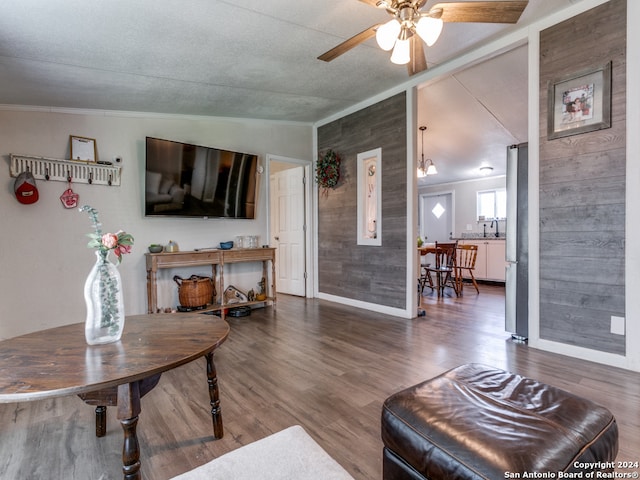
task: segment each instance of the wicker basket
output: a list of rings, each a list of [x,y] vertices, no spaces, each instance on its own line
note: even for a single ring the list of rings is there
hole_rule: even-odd
[[[177,275],[172,278],[178,285],[178,292],[180,305],[184,307],[194,308],[201,307],[213,302],[216,293],[212,278],[204,276],[193,275],[188,279],[183,279]]]

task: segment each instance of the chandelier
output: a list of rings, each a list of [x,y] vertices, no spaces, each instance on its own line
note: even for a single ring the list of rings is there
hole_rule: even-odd
[[[396,64],[403,65],[409,63],[411,48],[410,42],[413,35],[417,34],[428,46],[432,46],[438,39],[443,28],[442,13],[442,9],[436,8],[426,12],[420,12],[418,8],[419,2],[380,0],[375,6],[385,9],[394,15],[393,19],[382,25],[376,30],[376,39],[379,46],[386,51],[392,50],[391,61]]]
[[[420,126],[419,129],[421,130],[422,138],[422,147],[421,158],[418,162],[418,166],[417,171],[418,178],[423,178],[428,175],[433,175],[437,174],[437,170],[433,162],[430,158],[425,161],[424,154],[424,133],[427,128],[426,126]]]

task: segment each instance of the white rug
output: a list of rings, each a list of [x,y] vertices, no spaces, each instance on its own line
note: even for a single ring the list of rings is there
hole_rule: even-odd
[[[312,439],[301,426],[293,426],[262,439],[239,448],[181,475],[172,480],[353,480],[353,478]]]

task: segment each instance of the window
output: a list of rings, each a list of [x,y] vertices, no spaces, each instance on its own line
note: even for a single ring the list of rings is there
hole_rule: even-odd
[[[484,217],[486,219],[492,219],[497,218],[502,219],[506,218],[506,189],[497,189],[477,192],[477,212],[478,218]]]

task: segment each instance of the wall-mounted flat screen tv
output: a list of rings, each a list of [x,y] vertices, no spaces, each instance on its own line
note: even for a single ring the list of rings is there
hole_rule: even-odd
[[[145,216],[178,216],[185,217],[254,219],[256,212],[257,178],[258,159],[256,155],[147,137],[146,142],[145,203]]]

